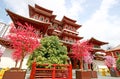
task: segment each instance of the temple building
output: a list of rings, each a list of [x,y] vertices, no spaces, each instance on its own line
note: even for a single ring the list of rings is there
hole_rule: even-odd
[[[92,37],[93,38],[89,39],[89,43],[93,45],[93,51],[92,52],[93,54],[97,52],[105,52],[105,50],[100,47],[106,44],[108,44],[108,42],[104,42],[96,39]]]
[[[39,35],[39,37],[51,36],[53,35],[58,36],[62,43],[67,47],[69,53],[72,46],[72,44],[79,40],[81,40],[83,37],[78,36],[79,33],[76,31],[82,26],[78,24],[77,25],[76,20],[71,19],[65,16],[64,15],[61,21],[60,21],[56,19],[55,20],[56,16],[57,15],[53,15],[53,11],[46,9],[36,4],[35,5],[34,7],[30,5],[28,5],[29,9],[29,18],[25,17],[24,17],[13,12],[7,9],[6,10],[6,11],[12,20],[16,27],[19,26],[15,23],[20,22],[22,24],[23,24],[27,23],[31,25],[36,29],[36,33],[40,34]],[[1,46],[2,45],[9,47],[9,41],[7,41],[4,39],[0,39]],[[10,56],[10,54],[12,50],[8,48],[4,51],[6,52],[10,51],[8,52],[10,53],[4,54],[3,53],[3,57],[8,57]],[[11,67],[12,64],[15,64],[13,63],[9,64],[11,65],[4,66],[4,62],[1,62],[1,63],[3,67]],[[3,61],[5,61],[5,58],[3,58]],[[9,62],[11,60],[8,58]],[[11,61],[12,63],[12,59]],[[7,64],[7,61],[6,62]]]
[[[96,39],[92,37],[93,38],[89,39],[89,43],[93,45],[93,51],[92,49],[91,53],[94,57],[94,59],[99,60],[104,60],[105,52],[105,50],[101,48],[103,45],[108,44],[108,42],[104,42]]]
[[[69,18],[65,16],[63,18],[61,21],[55,19],[56,15],[51,14],[54,12],[50,10],[49,10],[37,5],[36,3],[35,6],[36,7],[33,7],[29,5],[29,14],[30,18],[27,18],[19,15],[9,10],[6,10],[8,14],[11,18],[15,25],[17,21],[18,22],[21,22],[19,23],[25,24],[25,22],[31,25],[35,28],[36,28],[38,34],[42,35],[43,38],[45,36],[49,36],[53,35],[58,36],[62,43],[67,46],[69,52],[70,50],[70,48],[72,44],[79,40],[83,38],[83,37],[78,36],[79,33],[76,31],[82,26],[78,24],[76,24],[76,21]],[[16,26],[17,28],[17,25]]]
[[[105,51],[107,56],[111,56],[115,58],[116,60],[120,54],[120,45],[119,45],[115,47]]]
[[[61,42],[66,46],[68,51],[68,55],[70,58],[72,65],[73,69],[79,68],[78,67],[78,60],[76,60],[72,58],[71,59],[72,54],[70,54],[70,51],[73,44],[77,41],[82,39],[84,37],[78,36],[80,34],[76,31],[82,26],[78,24],[77,25],[76,20],[74,20],[66,16],[63,16],[62,20],[58,20],[56,19],[56,15],[53,14],[53,11],[47,9],[40,6],[36,4],[35,5],[34,7],[30,5],[28,5],[29,9],[29,18],[27,17],[22,16],[15,13],[7,9],[6,10],[6,11],[12,20],[16,27],[19,26],[15,23],[19,22],[24,25],[26,23],[27,23],[33,26],[36,30],[36,32],[39,36],[40,37],[53,36],[51,35],[58,36]],[[1,59],[2,59],[0,67],[13,67],[15,63],[15,61],[13,64],[13,61],[10,56],[11,56],[11,52],[14,50],[10,49],[10,45],[8,40],[1,38],[0,39],[0,44],[6,47],[5,53],[3,55]],[[104,52],[102,53],[106,52],[100,47],[103,45],[108,44],[107,42],[103,42],[96,39],[94,38],[92,38],[88,40],[90,44],[94,45],[93,48],[92,52],[91,50],[92,55],[94,55],[98,52]],[[101,60],[102,59],[101,56],[97,55],[99,56],[95,56],[95,59]],[[26,68],[27,68],[26,64],[23,64],[23,67]],[[25,60],[23,63],[26,63],[27,61],[27,56]],[[9,63],[8,61],[9,59]],[[7,66],[6,64],[7,62]]]

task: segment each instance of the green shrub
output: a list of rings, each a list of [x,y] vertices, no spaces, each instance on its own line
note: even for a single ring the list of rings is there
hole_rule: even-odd
[[[59,37],[53,36],[47,36],[49,37],[42,38],[40,44],[41,42],[41,47],[35,50],[29,57],[27,64],[30,69],[32,64],[32,63],[35,57],[36,59],[36,63],[39,64],[49,64],[48,68],[52,67],[51,66],[51,64],[67,64],[67,58],[68,60],[67,52],[67,48],[62,44],[58,38]],[[44,66],[37,65],[37,67],[42,67]]]

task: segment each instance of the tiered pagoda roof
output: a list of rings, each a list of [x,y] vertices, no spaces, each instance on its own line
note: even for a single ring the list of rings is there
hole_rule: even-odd
[[[52,15],[52,11],[49,10],[41,7],[36,4],[35,3],[35,7],[33,7],[29,5],[28,4],[29,8],[29,16],[31,17],[36,13],[40,15],[42,15],[55,19],[56,15]]]
[[[20,22],[21,24],[25,24],[25,22],[29,24],[38,29],[40,29],[38,30],[44,34],[47,32],[48,26],[52,25],[50,23],[46,23],[41,21],[30,18],[28,18],[24,17],[12,12],[13,11],[7,10],[6,10],[8,14],[9,15],[16,26],[17,28],[17,24],[15,23]]]
[[[51,10],[49,10],[40,6],[36,4],[35,3],[35,8],[39,8],[37,9],[42,10],[51,14],[54,12]]]
[[[62,20],[62,21],[66,21],[66,20],[71,22],[76,23],[76,20],[71,19],[65,16],[64,16]]]
[[[96,39],[92,37],[89,41],[89,43],[94,45],[93,50],[94,52],[92,53],[99,52],[104,52],[105,50],[100,47],[103,45],[108,44],[108,42],[104,42]]]
[[[115,47],[106,51],[107,52],[109,52],[120,51],[120,45],[119,45]]]
[[[100,46],[103,45],[108,44],[108,42],[104,42],[96,39],[92,37],[89,41],[89,43],[95,44]]]
[[[76,20],[73,20],[65,16],[64,16],[62,20],[62,23],[66,23],[72,25],[72,26],[77,28],[77,29],[81,27],[81,25],[77,24],[76,25]]]

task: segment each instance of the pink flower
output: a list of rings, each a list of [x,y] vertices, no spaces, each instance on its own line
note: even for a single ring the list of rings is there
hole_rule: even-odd
[[[32,27],[34,26],[28,25],[26,22],[25,25],[22,24],[18,22],[16,23],[18,26],[19,27],[15,27],[12,23],[11,26],[11,30],[10,31],[11,33],[7,36],[8,38],[9,40],[10,38],[12,45],[11,44],[12,48],[16,50],[17,51],[13,52],[12,57],[15,61],[19,60],[23,57],[21,56],[25,56],[23,58],[28,54],[33,52],[40,44],[38,40],[38,35],[36,34],[36,30]]]
[[[92,49],[93,46],[88,43],[88,41],[85,41],[81,42],[77,41],[77,42],[73,44],[72,49],[72,53],[74,54],[73,58],[75,58],[79,60],[81,60],[79,59],[85,56],[89,56],[88,55]]]
[[[111,56],[106,56],[105,59],[105,63],[108,67],[112,67],[116,65],[116,63],[115,58],[114,58]]]
[[[88,54],[87,56],[83,56],[85,57],[83,58],[85,62],[86,63],[91,64],[93,61],[93,57]]]

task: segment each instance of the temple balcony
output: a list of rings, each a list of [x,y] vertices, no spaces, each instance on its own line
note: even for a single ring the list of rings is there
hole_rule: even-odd
[[[52,35],[55,35],[60,36],[61,35],[61,31],[57,30],[54,30],[52,33]]]
[[[64,44],[71,45],[75,43],[73,42],[63,40],[59,40]]]
[[[57,30],[53,30],[56,32],[61,33],[61,31]]]
[[[74,39],[79,40],[83,38],[83,37],[78,36],[74,34],[70,33],[66,31],[62,32],[60,36],[62,37],[60,38],[65,37],[66,37],[66,36]]]
[[[65,31],[70,33],[73,34],[78,35],[79,33],[80,32],[76,32],[68,29],[63,29],[63,33]]]

